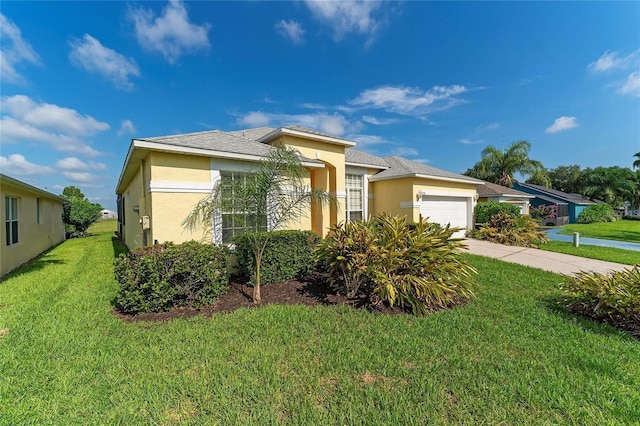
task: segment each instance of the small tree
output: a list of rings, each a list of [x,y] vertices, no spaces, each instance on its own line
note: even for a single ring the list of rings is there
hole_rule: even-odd
[[[91,203],[81,191],[80,189],[74,186],[69,186],[64,188],[61,196],[66,200],[63,204],[63,220],[67,229],[67,233],[78,236],[83,236],[90,225],[97,221],[101,215],[102,205]]]
[[[218,222],[223,211],[229,211],[229,205],[233,206],[232,210],[243,214],[243,234],[247,235],[250,241],[255,259],[253,300],[256,304],[261,301],[260,284],[260,269],[264,252],[270,240],[269,235],[261,233],[265,223],[267,230],[276,230],[308,214],[312,201],[326,204],[332,200],[328,193],[322,190],[312,189],[305,185],[305,178],[308,173],[301,161],[300,153],[296,149],[288,147],[273,147],[270,151],[256,167],[247,173],[244,179],[234,179],[224,180],[217,184],[209,196],[198,203],[183,222],[183,226],[191,230],[204,228],[205,232],[212,232]]]

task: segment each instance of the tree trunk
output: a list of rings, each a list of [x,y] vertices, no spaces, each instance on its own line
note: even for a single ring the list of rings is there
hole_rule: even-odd
[[[260,282],[260,274],[261,258],[261,254],[256,254],[256,266],[254,279],[253,302],[255,305],[261,301]]]

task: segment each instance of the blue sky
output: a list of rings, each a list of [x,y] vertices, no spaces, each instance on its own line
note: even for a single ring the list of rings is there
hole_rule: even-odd
[[[217,129],[230,130],[261,126],[304,125],[359,142],[357,148],[378,155],[399,155],[454,172],[463,172],[477,161],[486,145],[505,147],[517,139],[531,141],[531,156],[550,168],[562,165],[631,167],[633,154],[640,151],[640,2],[309,2],[1,2],[1,172],[58,194],[67,185],[79,186],[90,199],[115,210],[114,191],[131,138]]]

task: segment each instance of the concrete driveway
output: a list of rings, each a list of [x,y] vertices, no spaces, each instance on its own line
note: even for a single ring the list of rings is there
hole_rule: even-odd
[[[579,271],[587,271],[605,273],[632,267],[627,265],[575,256],[532,248],[528,248],[502,245],[480,240],[471,239],[467,239],[463,242],[468,246],[469,253],[499,259],[508,262],[532,267],[567,275],[572,275]]]

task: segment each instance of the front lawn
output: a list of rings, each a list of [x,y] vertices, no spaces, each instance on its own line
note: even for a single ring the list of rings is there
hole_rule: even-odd
[[[550,241],[543,244],[539,244],[539,249],[550,251],[568,254],[582,257],[602,260],[606,261],[632,265],[640,264],[640,252],[615,248],[590,245],[581,245],[575,248],[572,243],[568,242]]]
[[[640,221],[626,220],[620,220],[615,222],[610,222],[586,224],[572,224],[566,225],[560,233],[563,234],[571,235],[575,232],[579,232],[581,236],[586,237],[632,242],[635,243],[640,243]]]
[[[406,315],[385,316],[345,307],[269,306],[163,322],[123,322],[111,313],[116,290],[112,262],[121,245],[112,241],[113,223],[99,223],[90,238],[67,241],[38,260],[0,281],[0,344],[0,424],[128,425],[167,424],[465,424],[634,424],[640,416],[640,342],[619,330],[575,316],[557,307],[559,275],[485,258],[468,255],[478,272],[477,298],[466,306],[421,317]]]

